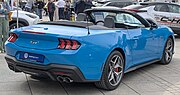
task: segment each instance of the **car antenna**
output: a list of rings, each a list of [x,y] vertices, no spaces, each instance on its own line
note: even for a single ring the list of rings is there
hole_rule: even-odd
[[[88,17],[86,13],[86,19],[88,32],[88,36],[90,34],[88,22]]]

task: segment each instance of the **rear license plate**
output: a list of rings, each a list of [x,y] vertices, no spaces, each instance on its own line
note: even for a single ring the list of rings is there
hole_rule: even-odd
[[[36,62],[40,62],[43,63],[44,61],[44,56],[39,54],[30,53],[24,52],[20,52],[19,60],[20,59],[30,61]]]

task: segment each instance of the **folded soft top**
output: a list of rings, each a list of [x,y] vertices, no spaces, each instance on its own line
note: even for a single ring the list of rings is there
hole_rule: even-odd
[[[55,25],[68,26],[76,27],[85,28],[88,26],[95,25],[91,22],[83,21],[70,21],[64,20],[61,20],[57,21],[53,21],[41,22],[37,24],[42,24]]]

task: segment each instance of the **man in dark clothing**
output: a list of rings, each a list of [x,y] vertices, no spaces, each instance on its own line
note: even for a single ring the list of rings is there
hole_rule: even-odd
[[[75,5],[75,12],[76,14],[83,13],[85,9],[88,9],[92,7],[93,5],[91,1],[92,0],[85,0],[87,1],[81,0],[79,0]]]
[[[48,8],[49,17],[50,21],[53,21],[54,14],[55,8],[55,3],[54,5],[53,0],[49,0],[49,2],[47,6]]]
[[[41,20],[42,18],[42,11],[45,4],[42,0],[39,0],[34,4],[37,5],[37,14]]]
[[[95,7],[92,2],[92,0],[88,0],[84,1],[86,2],[86,9],[90,9],[91,7]]]
[[[75,8],[75,12],[76,14],[83,13],[86,8],[86,4],[87,5],[85,1],[84,0],[80,0],[76,3]]]

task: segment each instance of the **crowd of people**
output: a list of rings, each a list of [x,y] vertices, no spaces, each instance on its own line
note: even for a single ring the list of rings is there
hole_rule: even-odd
[[[44,10],[46,14],[44,15],[49,15],[49,17],[50,21],[57,20],[70,20],[72,13],[75,13],[76,15],[83,12],[84,10],[92,7],[93,6],[92,1],[93,0],[73,0],[73,2],[70,1],[72,0],[56,0],[58,1],[52,0],[48,0],[48,2],[46,3],[42,1],[44,0],[38,0],[34,1],[32,0],[28,0],[25,6],[24,10],[29,12],[33,12],[37,14],[41,20],[42,18],[42,11]]]

